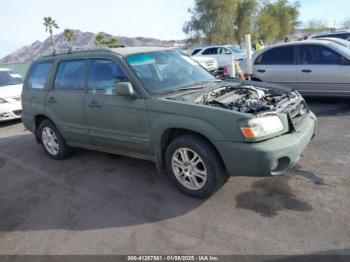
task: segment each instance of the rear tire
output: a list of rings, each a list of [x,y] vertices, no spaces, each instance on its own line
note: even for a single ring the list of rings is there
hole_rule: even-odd
[[[62,160],[68,157],[72,154],[72,148],[67,145],[64,139],[58,130],[52,122],[48,120],[44,120],[40,125],[38,129],[38,136],[43,147],[45,151],[49,156],[51,158],[57,160]]]
[[[177,138],[170,143],[166,150],[166,170],[172,181],[181,191],[190,196],[197,198],[207,198],[217,191],[227,180],[227,176],[220,158],[213,146],[204,139],[199,136],[193,135],[184,135]]]

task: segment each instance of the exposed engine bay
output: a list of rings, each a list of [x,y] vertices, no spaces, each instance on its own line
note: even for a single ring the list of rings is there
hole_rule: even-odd
[[[196,103],[206,105],[214,106],[246,113],[256,114],[268,111],[273,111],[288,105],[300,97],[295,91],[287,92],[276,92],[266,88],[256,87],[248,85],[232,86],[228,85],[228,86],[221,87],[203,95],[196,100]]]

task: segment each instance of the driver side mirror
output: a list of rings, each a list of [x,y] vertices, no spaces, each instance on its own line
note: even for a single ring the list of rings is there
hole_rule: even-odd
[[[131,83],[129,82],[119,82],[116,87],[117,91],[117,94],[121,96],[127,96],[134,97],[135,93],[134,89]]]

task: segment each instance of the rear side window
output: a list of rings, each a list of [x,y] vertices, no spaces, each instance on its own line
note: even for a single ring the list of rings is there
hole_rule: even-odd
[[[33,66],[28,80],[28,87],[34,89],[42,89],[44,88],[50,73],[52,66],[53,62],[41,62],[43,63],[38,63]]]
[[[260,55],[255,61],[255,65],[293,65],[294,63],[294,46],[286,46],[284,47],[277,47],[269,50]]]
[[[218,54],[218,48],[209,48],[203,51],[205,52],[201,53],[204,55],[214,55]]]
[[[60,62],[57,72],[55,80],[54,87],[55,89],[76,90],[84,90],[85,78],[85,71],[86,61],[84,60],[71,60],[69,61],[64,61]]]
[[[113,61],[104,59],[89,59],[88,74],[88,92],[95,94],[116,95],[116,87],[118,82],[129,82],[128,78],[117,63]]]

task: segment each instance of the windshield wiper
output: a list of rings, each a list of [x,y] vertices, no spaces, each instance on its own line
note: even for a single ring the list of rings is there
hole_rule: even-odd
[[[169,94],[183,91],[194,90],[203,89],[204,86],[200,86],[196,85],[197,86],[186,87],[175,89],[164,92],[158,93],[161,94]]]
[[[207,88],[206,84],[215,82],[219,82],[222,80],[213,79],[215,80],[208,80],[202,81],[192,85],[183,87],[181,88],[174,89],[164,92],[158,93],[161,94],[167,94],[179,92],[184,91],[192,90],[196,90],[200,89]]]

